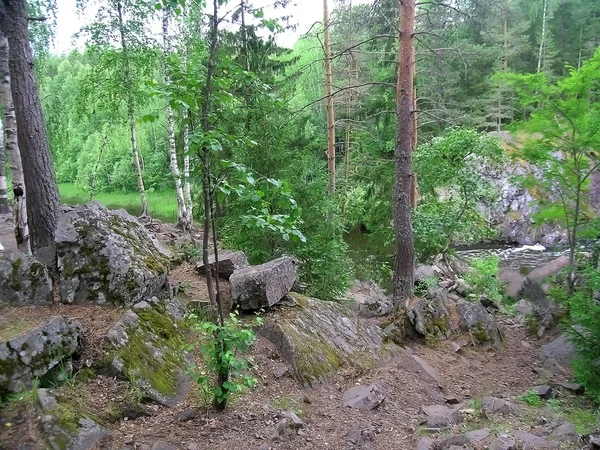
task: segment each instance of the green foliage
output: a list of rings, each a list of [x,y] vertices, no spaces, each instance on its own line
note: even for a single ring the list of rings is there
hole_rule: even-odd
[[[532,389],[519,397],[519,399],[528,405],[534,407],[538,407],[542,405],[543,401],[536,390]]]
[[[499,258],[496,256],[491,256],[487,258],[476,258],[470,261],[471,267],[464,277],[465,281],[470,285],[473,290],[473,294],[477,297],[477,301],[482,295],[498,303],[502,302],[504,295],[504,283],[497,277],[500,271]]]
[[[415,295],[421,297],[426,295],[429,290],[437,286],[439,282],[439,277],[435,276],[427,276],[421,280],[416,284],[415,289]]]
[[[596,269],[588,268],[581,273],[585,280],[585,284],[567,300],[566,305],[570,312],[571,320],[575,326],[566,328],[570,337],[577,349],[579,357],[573,362],[577,380],[585,386],[587,393],[600,403],[600,326],[600,305],[593,297],[595,291],[600,291],[600,273]]]
[[[256,337],[251,327],[262,325],[262,319],[256,318],[252,323],[242,323],[237,314],[231,313],[229,319],[219,326],[211,321],[198,322],[192,327],[199,332],[203,342],[200,349],[205,358],[206,365],[205,370],[201,370],[193,374],[201,392],[211,392],[215,403],[224,407],[231,395],[240,393],[256,384],[256,379],[249,374],[248,359],[244,356],[248,351],[254,342]],[[194,320],[197,316],[191,315],[190,320]]]

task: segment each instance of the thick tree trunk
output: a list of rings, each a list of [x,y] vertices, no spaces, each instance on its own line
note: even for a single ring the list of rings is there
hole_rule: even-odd
[[[330,26],[328,8],[328,0],[323,0],[323,15],[324,37],[325,71],[326,97],[327,96],[326,104],[327,116],[328,144],[327,149],[328,171],[329,178],[328,183],[328,192],[332,195],[335,191],[336,174],[335,155],[335,129],[334,106],[334,101],[332,93],[332,74],[331,47],[329,33],[330,35]]]
[[[120,38],[121,40],[123,60],[124,76],[124,83],[127,90],[127,102],[128,116],[130,128],[131,144],[133,159],[137,177],[137,182],[141,205],[141,216],[148,216],[148,208],[142,172],[142,167],[140,163],[140,158],[137,146],[136,130],[135,125],[135,102],[133,96],[132,78],[128,51],[128,47],[126,39],[122,15],[122,6],[120,0],[117,5]]]
[[[415,0],[400,0],[400,28],[398,60],[397,105],[397,129],[395,155],[394,212],[395,244],[395,261],[393,281],[393,298],[396,308],[405,308],[412,295],[414,276],[414,263],[415,257],[413,240],[411,194],[414,182],[412,167],[412,154],[415,141],[415,114],[413,110],[414,100],[414,64],[415,60],[414,43]]]
[[[31,230],[31,247],[34,252],[41,248],[53,245],[55,228],[60,208],[60,199],[49,148],[38,88],[36,83],[32,52],[29,39],[27,14],[25,0],[2,0],[0,11],[0,29],[7,39],[10,47],[9,60],[11,79],[11,86],[17,124],[18,141],[28,198],[27,221]]]
[[[547,0],[543,0],[543,5],[542,26],[541,39],[540,43],[539,52],[538,58],[537,73],[540,73],[542,66],[543,55],[544,51],[546,31],[547,11]]]
[[[178,208],[178,227],[185,232],[189,232],[191,227],[187,220],[188,216],[186,210],[184,196],[181,179],[181,174],[178,165],[176,149],[176,144],[174,126],[174,117],[172,108],[167,104],[167,122],[169,145],[170,165],[173,178],[175,182],[176,196]],[[166,7],[163,12],[163,38],[165,65],[165,79],[168,84],[170,81],[168,70],[168,65],[166,60],[170,52],[169,38],[168,34],[169,24],[169,11]]]
[[[5,162],[4,141],[4,132],[2,122],[0,119],[0,214],[6,215],[10,212],[9,208],[7,192],[7,187],[6,166]]]
[[[31,255],[30,239],[29,235],[26,198],[26,190],[22,165],[22,160],[19,149],[17,123],[11,88],[11,81],[9,69],[9,48],[8,41],[4,35],[0,33],[0,98],[2,107],[4,114],[4,121],[6,129],[6,150],[8,157],[12,178],[14,230],[18,249]]]

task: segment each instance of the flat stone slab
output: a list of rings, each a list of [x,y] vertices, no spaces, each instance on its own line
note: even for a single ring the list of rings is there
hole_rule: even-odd
[[[17,392],[30,388],[34,379],[42,376],[54,367],[62,360],[71,356],[78,349],[82,325],[78,322],[70,320],[64,317],[54,317],[45,324],[27,331],[4,342],[0,342],[0,392]]]
[[[460,423],[462,420],[462,414],[459,409],[455,409],[440,405],[432,405],[428,406],[424,406],[420,409],[425,413],[427,426],[433,428],[442,428],[454,424]]]
[[[502,399],[490,396],[483,397],[482,404],[483,410],[487,418],[491,419],[495,416],[508,416],[517,414],[519,411],[518,407],[512,403]]]
[[[291,293],[291,295],[299,306],[294,308],[282,308],[267,318],[258,333],[272,342],[277,348],[284,361],[289,368],[292,376],[302,383],[309,386],[325,381],[335,370],[344,365],[356,367],[365,370],[372,369],[378,362],[388,358],[389,352],[383,341],[383,332],[379,327],[357,316],[356,312],[342,305],[332,302],[325,302]]]
[[[375,385],[368,386],[360,385],[352,388],[344,393],[343,398],[343,405],[349,407],[356,409],[363,409],[370,410],[379,406],[386,398],[386,394],[378,385],[374,384]]]
[[[238,251],[223,251],[219,253],[219,277],[229,280],[234,271],[248,267],[249,265],[246,255],[242,252]],[[206,272],[204,262],[200,261],[196,266],[196,271],[200,274],[205,274]],[[212,252],[208,259],[208,263],[211,268],[213,275],[215,271],[215,258]]]
[[[409,355],[401,360],[399,364],[400,368],[421,374],[426,378],[434,382],[439,385],[441,384],[441,377],[438,370],[433,367],[426,362],[422,359],[415,355]]]

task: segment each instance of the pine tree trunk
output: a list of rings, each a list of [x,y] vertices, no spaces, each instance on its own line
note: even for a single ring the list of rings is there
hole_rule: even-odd
[[[140,195],[141,211],[140,216],[148,216],[148,207],[142,173],[142,167],[140,163],[140,158],[137,146],[136,130],[135,125],[135,104],[133,94],[132,78],[128,50],[128,46],[125,37],[125,33],[122,15],[122,6],[119,0],[117,7],[119,27],[122,49],[124,73],[124,83],[127,90],[127,103],[128,117],[130,128],[131,145],[134,165],[136,171],[138,190]]]
[[[5,215],[10,212],[9,208],[7,192],[7,183],[5,158],[4,145],[4,132],[2,122],[0,119],[0,214]]]
[[[543,8],[542,25],[542,29],[540,45],[539,50],[537,70],[537,73],[540,73],[542,65],[543,56],[545,43],[546,28],[547,6],[547,0],[543,0]]]
[[[28,199],[27,218],[21,218],[30,226],[31,236],[30,247],[34,252],[41,248],[53,245],[55,228],[60,210],[60,199],[51,157],[38,88],[36,83],[32,52],[29,39],[27,12],[25,0],[1,0],[0,9],[0,29],[9,41],[9,64],[11,79],[11,87],[17,125],[18,143]]]
[[[6,150],[8,157],[12,178],[14,230],[17,245],[20,250],[31,255],[30,240],[28,222],[26,199],[26,189],[21,157],[18,142],[18,137],[17,123],[11,88],[11,80],[9,70],[9,50],[8,41],[4,35],[0,33],[0,98],[4,115],[6,142]]]
[[[187,220],[187,215],[181,179],[181,174],[178,165],[176,149],[176,144],[174,126],[174,117],[172,108],[167,104],[167,123],[169,144],[170,166],[173,178],[175,182],[176,196],[178,208],[178,227],[185,232],[190,232],[190,225]],[[168,34],[169,22],[169,10],[165,8],[163,14],[163,38],[165,65],[165,79],[168,84],[170,81],[166,59],[170,52],[169,38]]]
[[[332,93],[332,70],[331,51],[329,23],[328,0],[323,0],[323,15],[324,37],[325,69],[325,75],[326,93],[327,99],[326,104],[327,116],[328,144],[327,148],[328,170],[329,179],[328,180],[328,192],[332,195],[335,191],[336,174],[335,157],[335,129],[334,106],[334,101]]]
[[[190,171],[189,140],[189,125],[187,122],[188,117],[187,112],[185,112],[183,117],[185,122],[183,130],[183,142],[184,164],[184,197],[186,208],[186,219],[191,229],[193,222],[193,206],[191,194],[191,187],[189,178],[190,176]]]
[[[414,267],[415,257],[413,240],[411,194],[413,187],[414,179],[412,169],[412,155],[415,138],[415,114],[413,110],[414,100],[414,64],[415,60],[414,43],[415,0],[400,0],[400,27],[398,60],[397,105],[397,127],[395,155],[394,210],[395,245],[395,260],[393,280],[393,300],[397,309],[405,309],[412,294],[414,278]]]

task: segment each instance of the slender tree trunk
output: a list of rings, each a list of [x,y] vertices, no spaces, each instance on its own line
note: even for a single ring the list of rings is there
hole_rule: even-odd
[[[328,8],[328,0],[323,0],[323,15],[324,37],[325,70],[326,100],[328,139],[327,153],[329,178],[328,183],[328,192],[332,195],[335,191],[336,176],[335,157],[335,129],[334,106],[334,101],[332,93],[332,59],[330,39],[330,26]]]
[[[188,116],[186,110],[183,115],[183,117],[185,122],[183,130],[183,149],[184,157],[183,155],[184,167],[184,197],[186,208],[186,220],[190,227],[190,230],[193,223],[193,206],[191,194],[191,187],[189,178],[190,176],[190,167],[189,144],[189,125],[187,122]]]
[[[8,157],[12,178],[13,204],[14,230],[17,245],[20,250],[31,255],[30,240],[28,222],[26,198],[26,189],[22,164],[22,160],[19,149],[17,123],[13,101],[9,68],[9,46],[7,38],[0,32],[0,98],[4,116],[6,140],[6,150]]]
[[[141,205],[141,216],[148,216],[148,208],[146,195],[142,173],[142,167],[140,163],[140,158],[137,146],[136,130],[135,123],[135,103],[133,95],[133,84],[129,56],[128,52],[129,50],[125,36],[125,32],[122,15],[122,4],[118,0],[117,6],[119,30],[122,48],[124,74],[124,83],[127,90],[127,107],[131,141],[132,154],[137,177],[137,182]]]
[[[396,248],[393,282],[393,299],[397,309],[406,308],[412,294],[414,278],[414,262],[415,258],[412,225],[412,215],[411,196],[414,180],[412,168],[412,155],[415,136],[415,130],[414,123],[416,114],[413,110],[414,100],[414,64],[415,60],[414,43],[415,0],[400,0],[400,27],[398,61],[397,104],[397,127],[395,155],[394,210],[395,244]]]
[[[96,160],[92,174],[92,178],[90,184],[89,201],[92,201],[96,184],[98,171],[104,149],[107,144],[108,136],[104,133],[102,140],[99,150],[97,160]]]
[[[170,167],[175,182],[176,196],[178,208],[178,227],[185,232],[189,232],[191,227],[187,220],[188,216],[186,208],[181,179],[181,175],[177,159],[173,109],[167,104],[167,123],[169,143]],[[170,13],[168,8],[163,9],[163,21],[162,26],[165,64],[164,68],[165,72],[165,79],[168,84],[170,80],[168,69],[167,58],[170,52],[169,37],[168,33],[169,27],[169,17]]]
[[[540,43],[539,52],[538,58],[537,73],[541,72],[543,56],[544,52],[545,40],[546,31],[547,9],[547,0],[543,0],[543,5],[542,26],[541,39]]]
[[[356,66],[353,52],[350,50],[347,55],[347,83],[348,91],[346,105],[346,115],[347,123],[345,129],[344,173],[344,198],[342,214],[346,213],[348,198],[347,194],[348,190],[350,167],[351,141],[351,126],[350,117],[352,112],[353,102],[353,90],[349,88],[354,84]],[[348,43],[348,47],[350,48],[354,45],[353,36],[352,3],[350,0],[348,4],[349,20],[349,31],[347,35]]]
[[[10,212],[9,208],[7,192],[7,187],[6,166],[5,161],[6,161],[4,149],[4,133],[2,121],[0,119],[0,214],[5,215]]]
[[[30,245],[34,252],[41,248],[53,245],[55,228],[60,210],[60,199],[51,157],[38,88],[36,83],[32,52],[29,40],[27,12],[25,0],[1,0],[0,9],[0,29],[9,41],[9,63],[11,78],[11,86],[17,124],[18,140],[28,198],[27,219],[31,233]]]

